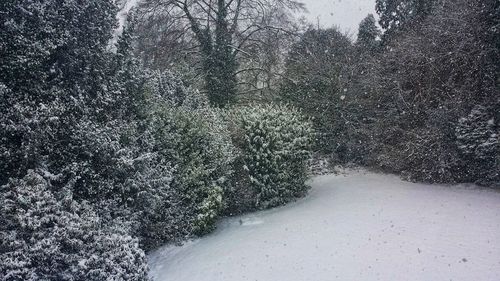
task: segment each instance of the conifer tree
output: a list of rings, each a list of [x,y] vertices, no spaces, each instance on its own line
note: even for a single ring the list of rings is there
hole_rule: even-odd
[[[375,17],[371,13],[367,17],[362,20],[360,24],[357,38],[356,45],[364,50],[372,52],[378,49],[379,45],[379,38],[381,34],[380,30],[376,25]]]
[[[410,27],[414,24],[422,21],[425,17],[429,15],[432,10],[436,0],[376,0],[376,11],[380,17],[379,24],[385,30],[384,34],[386,38],[395,32]]]

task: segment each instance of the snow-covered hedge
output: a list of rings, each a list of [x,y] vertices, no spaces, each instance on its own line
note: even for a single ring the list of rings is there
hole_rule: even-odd
[[[301,115],[298,110],[282,105],[257,105],[238,108],[232,113],[233,125],[233,138],[237,146],[241,151],[241,155],[243,167],[241,177],[248,177],[249,186],[255,194],[254,203],[255,207],[262,208],[274,207],[285,203],[304,194],[307,190],[305,183],[307,179],[307,162],[311,155],[311,149],[313,141],[313,131],[311,122]],[[245,185],[238,188],[245,188]],[[240,190],[235,192],[245,192]]]
[[[147,269],[146,256],[140,248],[137,240],[115,229],[112,233],[106,230],[96,215],[86,203],[77,203],[72,198],[70,190],[54,191],[48,180],[41,174],[30,171],[23,179],[14,179],[0,188],[0,275],[3,280],[136,280],[147,280]]]
[[[219,110],[206,108],[195,110],[182,107],[175,108],[167,107],[157,109],[151,116],[151,128],[154,138],[155,149],[162,159],[168,159],[173,167],[171,178],[170,189],[156,197],[148,197],[155,202],[146,206],[147,216],[143,217],[142,223],[147,225],[142,235],[148,248],[185,236],[193,234],[202,234],[212,230],[223,205],[223,198],[224,190],[232,173],[232,164],[234,157],[234,149],[227,127],[221,118]]]

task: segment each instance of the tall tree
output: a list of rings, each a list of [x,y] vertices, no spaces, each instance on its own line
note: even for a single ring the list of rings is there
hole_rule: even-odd
[[[371,13],[367,17],[362,20],[360,24],[356,44],[357,46],[368,51],[374,51],[378,48],[379,44],[379,39],[381,32],[377,26],[375,18]]]
[[[415,23],[421,22],[431,12],[436,0],[376,0],[376,10],[380,17],[379,24],[385,31],[385,35],[389,35],[401,29],[408,27]]]
[[[253,35],[248,44],[241,47],[244,49],[244,55],[239,57],[240,66],[238,72],[238,101],[242,103],[255,101],[266,102],[276,99],[279,86],[285,67],[286,58],[293,45],[300,37],[302,33],[309,26],[304,22],[298,22],[285,11],[279,7],[275,7],[269,11],[264,19],[267,26],[273,26]]]
[[[314,125],[320,134],[319,143],[320,150],[324,153],[330,154],[339,161],[346,161],[348,154],[347,142],[350,138],[347,134],[348,127],[352,125],[351,112],[348,108],[348,103],[352,102],[352,98],[347,93],[351,81],[353,48],[352,43],[348,37],[335,29],[311,29],[303,34],[299,41],[293,45],[288,57],[287,57],[281,92],[282,99],[302,109],[304,113],[314,118]]]
[[[303,5],[293,0],[196,0],[192,1],[184,0],[172,0],[166,1],[146,0],[142,6],[147,16],[153,16],[158,13],[166,14],[168,17],[176,19],[176,24],[187,27],[191,30],[199,51],[205,84],[205,88],[212,104],[219,107],[223,107],[235,101],[237,85],[237,74],[239,66],[238,57],[246,52],[243,49],[245,45],[250,42],[255,35],[266,30],[273,29],[279,30],[283,28],[266,23],[267,13],[278,5],[283,9],[290,11],[301,9]]]
[[[5,85],[0,97],[0,168],[3,172],[0,178],[0,184],[4,183],[8,177],[22,177],[26,169],[32,169],[42,161],[58,161],[61,157],[55,153],[55,146],[65,147],[70,138],[70,133],[75,122],[92,109],[94,115],[98,116],[106,112],[105,105],[112,107],[106,88],[108,59],[107,48],[116,24],[116,8],[113,1],[75,1],[69,0],[27,1],[1,1],[0,36],[0,84]],[[101,104],[100,109],[84,105]],[[62,149],[67,153],[70,149]]]

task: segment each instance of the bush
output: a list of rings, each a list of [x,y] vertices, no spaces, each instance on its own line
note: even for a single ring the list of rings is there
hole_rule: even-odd
[[[303,195],[307,190],[305,183],[307,176],[307,162],[310,158],[313,136],[312,124],[296,110],[282,105],[269,105],[267,106],[249,106],[235,109],[232,114],[233,122],[233,138],[236,145],[241,151],[241,158],[239,163],[243,164],[242,169],[235,168],[244,174],[237,177],[244,177],[248,179],[249,186],[239,186],[239,190],[235,190],[236,194],[249,192],[244,188],[250,188],[255,195],[252,199],[254,207],[265,208],[277,206]]]
[[[146,87],[146,94],[140,102],[141,114],[129,119],[114,118],[102,119],[92,116],[81,116],[77,119],[72,113],[72,105],[58,100],[43,104],[33,104],[18,101],[5,86],[0,85],[0,104],[9,109],[0,113],[0,161],[3,172],[0,179],[0,185],[8,182],[8,178],[23,178],[29,169],[44,169],[52,175],[51,184],[55,189],[64,187],[72,191],[74,200],[79,202],[86,201],[93,205],[98,215],[106,223],[121,219],[130,232],[139,237],[143,246],[147,249],[192,235],[205,233],[212,229],[222,207],[224,189],[231,172],[233,148],[227,127],[221,117],[222,112],[207,108],[202,94],[187,90],[180,80],[169,74],[160,74],[156,79],[152,79]],[[87,105],[78,103],[73,106],[85,109]]]
[[[149,200],[142,212],[148,214],[142,217],[141,223],[147,227],[141,227],[146,247],[150,248],[163,243],[195,234],[203,234],[212,230],[223,206],[223,198],[224,192],[232,173],[232,164],[234,157],[234,150],[227,127],[222,119],[220,111],[208,108],[195,110],[182,107],[175,108],[168,107],[158,108],[150,117],[150,124],[155,150],[159,155],[161,159],[167,159],[172,165],[171,181],[169,187],[165,187],[150,194],[143,200]]]
[[[145,254],[138,246],[138,241],[125,234],[119,232],[112,234],[106,231],[101,224],[98,217],[85,203],[79,204],[74,201],[69,190],[56,192],[47,180],[39,173],[29,171],[25,178],[18,180],[11,180],[8,184],[1,187],[0,198],[0,273],[5,280],[147,280],[147,266]],[[49,172],[43,172],[44,176],[50,177]]]
[[[498,109],[492,108],[487,108],[483,106],[475,106],[469,115],[460,119],[456,127],[455,132],[457,140],[457,145],[462,155],[462,157],[466,159],[468,176],[480,184],[496,186],[500,186],[500,140],[499,142],[500,129],[498,123],[495,119],[495,111],[498,115]]]
[[[152,73],[148,84],[143,89],[145,76],[128,52],[131,43],[124,34],[118,41],[116,53],[107,51],[116,21],[116,7],[113,0],[96,3],[62,1],[63,11],[51,4],[43,6],[31,2],[6,4],[5,29],[0,29],[0,38],[14,40],[0,40],[0,109],[0,212],[0,275],[9,280],[146,280],[146,266],[144,252],[138,248],[138,240],[127,235],[137,235],[144,247],[149,248],[197,233],[203,233],[212,229],[223,204],[224,189],[231,174],[232,148],[230,136],[224,123],[218,121],[220,112],[206,108],[207,100],[202,94],[188,92],[181,81],[168,73]],[[78,21],[98,11],[94,20]],[[75,26],[67,22],[82,22]]]
[[[148,80],[145,85],[145,98],[149,100],[151,108],[158,106],[161,108],[169,107],[171,108],[182,107],[186,109],[197,109],[208,108],[208,97],[196,90],[187,87],[183,81],[175,74],[169,71],[152,71],[148,76]]]
[[[233,150],[229,133],[221,112],[207,107],[202,94],[186,90],[181,81],[170,74],[157,74],[162,77],[148,83],[144,100],[137,104],[141,109],[141,114],[130,119],[112,118],[105,120],[91,116],[81,116],[77,118],[71,114],[72,106],[59,100],[43,104],[20,103],[5,86],[0,85],[0,103],[8,109],[0,114],[0,161],[4,172],[0,177],[0,184],[7,183],[9,178],[23,178],[29,169],[43,169],[51,174],[51,185],[56,189],[64,187],[72,191],[73,199],[79,202],[87,201],[94,207],[100,219],[107,223],[120,219],[130,233],[139,236],[142,245],[147,249],[196,234],[206,233],[212,229],[223,205],[223,193],[231,173]],[[162,86],[154,86],[161,79]],[[85,108],[84,104],[79,104],[79,108]]]

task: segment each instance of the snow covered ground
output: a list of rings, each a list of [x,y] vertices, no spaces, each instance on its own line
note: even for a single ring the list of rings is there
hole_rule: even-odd
[[[500,192],[478,189],[473,186],[443,186],[418,184],[403,182],[394,176],[383,175],[360,171],[337,176],[329,175],[315,178],[312,183],[313,188],[308,197],[281,208],[223,220],[216,232],[202,239],[190,242],[180,247],[165,247],[149,255],[152,278],[161,281],[238,281],[243,280],[278,281],[387,280],[437,280],[500,281]]]

